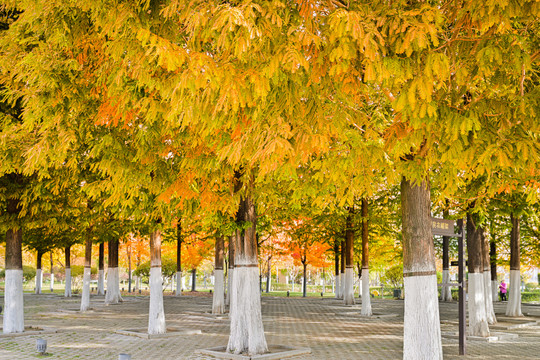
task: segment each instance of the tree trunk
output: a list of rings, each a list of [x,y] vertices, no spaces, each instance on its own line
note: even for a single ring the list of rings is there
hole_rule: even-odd
[[[352,217],[353,209],[351,208],[348,215],[346,220],[345,241],[345,263],[346,267],[345,276],[345,283],[343,296],[343,300],[345,305],[354,305],[354,289],[353,291],[354,279],[353,259],[354,253],[354,231],[352,221]]]
[[[362,199],[362,205],[361,209],[362,219],[362,261],[361,278],[362,282],[360,286],[362,287],[362,302],[361,315],[366,316],[372,316],[372,311],[369,284],[369,220],[368,203],[367,199]]]
[[[107,289],[105,299],[105,305],[116,304],[123,301],[120,291],[120,284],[118,263],[119,257],[119,240],[115,239],[108,242],[108,257],[107,280]]]
[[[54,290],[54,280],[53,263],[53,254],[52,250],[49,252],[50,256],[50,291],[53,292]]]
[[[85,244],[85,261],[83,279],[83,286],[81,300],[81,306],[80,311],[84,312],[88,310],[90,306],[90,292],[91,270],[91,263],[92,241],[90,235],[87,235],[88,237]]]
[[[23,286],[22,247],[22,230],[17,228],[12,228],[7,230],[6,234],[5,257],[5,285],[4,296],[3,331],[4,334],[24,332],[24,326]],[[16,217],[20,210],[18,200],[8,199],[7,209],[7,213]]]
[[[105,275],[104,274],[104,244],[103,242],[99,244],[99,249],[98,270],[98,289],[97,294],[100,295],[104,295],[105,293],[104,280]],[[108,256],[110,257],[110,252]]]
[[[468,278],[468,294],[469,336],[476,336],[485,337],[489,336],[489,330],[485,302],[484,278],[483,273],[482,238],[483,228],[478,225],[478,216],[470,213],[467,214],[467,237],[468,269],[469,273]]]
[[[227,277],[228,275],[227,287],[228,287],[226,295],[226,305],[229,306],[230,304],[230,300],[232,288],[234,272],[235,259],[234,244],[234,236],[230,236],[232,237],[229,237],[229,265],[228,272]]]
[[[488,324],[496,324],[497,322],[493,306],[492,291],[491,274],[490,251],[490,242],[486,239],[484,230],[482,233],[482,246],[483,266],[484,288],[484,294],[486,314],[487,318]]]
[[[306,297],[307,295],[307,262],[304,258],[302,261],[303,269],[303,282],[302,287],[303,297]]]
[[[260,294],[258,283],[258,269],[256,231],[256,215],[255,206],[250,195],[244,195],[241,199],[237,214],[236,221],[239,226],[234,237],[235,265],[233,281],[231,290],[230,309],[231,326],[227,351],[235,354],[246,353],[250,355],[262,354],[268,351],[263,326],[261,309]],[[238,181],[235,185],[236,191],[240,190],[242,186]],[[246,223],[251,225],[245,228]],[[235,178],[239,178],[238,173]]]
[[[522,316],[521,305],[521,292],[520,287],[521,283],[520,268],[520,224],[519,217],[512,213],[510,217],[512,225],[510,243],[510,282],[508,292],[508,302],[506,310],[506,316]]]
[[[42,251],[38,250],[37,252],[36,263],[36,267],[35,288],[35,294],[41,294],[42,292],[43,277],[42,264],[42,258],[43,254]]]
[[[492,227],[490,243],[490,256],[491,274],[492,294],[492,298],[494,302],[499,302],[498,290],[497,267],[497,256],[496,251],[495,234],[493,230],[493,223]]]
[[[346,258],[345,260],[346,254],[346,240],[342,238],[341,245],[340,274],[340,282],[339,295],[339,299],[343,299],[344,296],[345,280]]]
[[[163,302],[162,276],[161,265],[161,234],[160,230],[154,230],[150,236],[150,296],[149,311],[148,334],[162,334],[166,333],[166,326]]]
[[[128,261],[128,293],[131,293],[132,289],[132,272],[131,255],[132,247],[130,242],[127,249]]]
[[[224,238],[221,236],[216,239],[215,248],[215,258],[214,279],[215,277],[214,286],[212,314],[222,314],[225,312],[224,293],[224,278],[223,274],[224,254]]]
[[[271,284],[271,256],[268,257],[267,266],[267,274],[266,289],[266,293],[268,293],[270,292]]]
[[[338,241],[336,240],[334,245],[335,265],[335,278],[334,282],[335,286],[334,293],[335,291],[335,298],[338,299],[340,298],[339,290],[341,286],[340,283],[340,245]]]
[[[192,273],[191,282],[191,291],[194,292],[196,291],[196,268],[195,268],[190,272]]]
[[[451,287],[449,285],[450,281],[449,264],[449,247],[450,237],[446,236],[443,236],[443,250],[442,259],[443,271],[442,276],[441,299],[443,301],[452,301]],[[449,214],[448,209],[445,209],[443,213],[443,218],[448,220]],[[448,207],[448,200],[446,200],[446,204]]]
[[[401,183],[402,223],[403,239],[404,287],[405,294],[404,311],[404,344],[403,359],[443,359],[439,311],[437,295],[437,281],[435,267],[434,247],[431,229],[430,204],[430,194],[429,183],[425,182],[416,185],[403,177]]]
[[[66,246],[65,249],[65,292],[64,296],[66,297],[70,297],[72,296],[71,285],[71,278],[70,257],[70,246]]]
[[[176,278],[176,296],[181,296],[182,294],[182,269],[181,256],[182,234],[181,219],[179,219],[177,225],[177,249]]]

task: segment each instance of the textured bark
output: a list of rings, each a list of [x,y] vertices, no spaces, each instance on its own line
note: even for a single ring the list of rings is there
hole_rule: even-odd
[[[213,299],[212,314],[223,314],[225,310],[224,297],[223,271],[224,261],[224,238],[222,237],[217,238],[215,243],[215,247],[214,284],[215,284],[214,289]]]
[[[256,232],[256,215],[255,206],[250,196],[244,195],[240,202],[236,219],[237,225],[249,223],[249,227],[236,230],[234,238],[235,264],[233,282],[231,290],[230,308],[231,328],[227,351],[235,354],[246,353],[250,355],[264,354],[268,349],[263,328],[258,277],[258,268]],[[237,190],[242,187],[237,183],[235,187]]]
[[[304,259],[304,261],[302,261],[303,269],[303,280],[302,287],[303,297],[306,297],[307,295],[307,263]]]
[[[228,279],[227,284],[227,290],[226,297],[225,301],[227,306],[230,305],[230,298],[232,285],[233,281],[234,271],[234,263],[235,265],[234,259],[235,255],[234,248],[234,236],[230,236],[232,237],[229,237],[229,266],[227,274]]]
[[[161,334],[166,333],[166,325],[164,312],[162,283],[161,262],[161,232],[158,230],[154,230],[150,236],[150,294],[149,311],[148,334]]]
[[[482,244],[482,235],[483,229],[477,225],[477,216],[476,216],[468,212],[467,217],[467,242],[468,264],[468,269],[469,273],[483,273],[483,258],[482,253],[483,249]]]
[[[339,299],[343,299],[344,294],[345,282],[346,256],[346,241],[344,237],[341,241],[341,245],[340,274],[340,280]]]
[[[107,290],[105,298],[105,304],[116,304],[123,301],[120,291],[120,284],[118,263],[119,257],[119,240],[115,239],[108,242],[108,258],[107,281]]]
[[[506,316],[522,316],[521,305],[521,291],[520,287],[521,283],[520,268],[520,224],[519,217],[514,214],[511,214],[510,219],[511,219],[512,227],[510,237],[510,282],[508,292],[508,302],[506,312]]]
[[[3,322],[3,333],[16,333],[25,331],[24,330],[23,284],[22,257],[22,230],[13,228],[6,231],[5,258],[5,280],[4,299]],[[7,211],[9,215],[17,216],[20,210],[18,199],[8,199],[7,204]]]
[[[497,268],[497,261],[496,248],[494,232],[492,229],[491,233],[490,246],[490,253],[491,277],[492,297],[492,301],[497,302],[499,301],[498,291]]]
[[[431,229],[430,202],[430,193],[429,184],[425,182],[414,185],[403,176],[401,183],[402,221],[403,241],[404,283],[405,298],[404,311],[404,344],[403,359],[443,359],[440,325],[439,309],[438,305],[434,247]]]

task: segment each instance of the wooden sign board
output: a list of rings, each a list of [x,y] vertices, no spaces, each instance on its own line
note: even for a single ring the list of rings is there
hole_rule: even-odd
[[[433,235],[438,235],[454,237],[459,235],[454,233],[455,221],[453,220],[441,219],[432,217],[432,231]]]

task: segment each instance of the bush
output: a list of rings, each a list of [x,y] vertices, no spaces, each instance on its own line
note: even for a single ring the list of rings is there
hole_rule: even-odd
[[[400,264],[392,267],[386,270],[384,275],[381,280],[382,280],[382,282],[391,286],[394,288],[400,288],[402,283],[403,283],[403,266],[404,265]]]
[[[23,266],[23,281],[27,282],[35,278],[36,274],[36,269],[30,266]],[[0,278],[5,278],[5,269],[1,269],[3,270],[0,270]]]
[[[521,295],[522,302],[540,302],[540,292],[536,291],[537,292],[528,291],[524,291],[526,292],[522,292]]]
[[[162,275],[164,278],[171,279],[176,273],[176,262],[168,258],[162,258],[162,266],[161,264],[162,271]],[[142,277],[144,282],[148,280],[150,273],[150,260],[138,266],[134,271],[133,275],[138,277]]]

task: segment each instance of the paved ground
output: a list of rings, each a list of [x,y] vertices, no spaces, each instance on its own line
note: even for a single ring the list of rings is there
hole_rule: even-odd
[[[41,295],[25,294],[25,324],[55,328],[60,332],[0,339],[0,360],[36,359],[35,342],[40,337],[48,341],[49,359],[118,359],[118,353],[130,353],[133,360],[176,359],[209,359],[209,356],[194,353],[195,349],[209,348],[227,344],[229,325],[227,317],[216,317],[209,314],[212,298],[187,296],[177,298],[170,296],[165,297],[165,308],[168,327],[179,327],[184,329],[201,330],[203,334],[185,335],[155,339],[146,339],[125,335],[115,334],[115,330],[147,327],[148,297],[126,297],[124,304],[107,306],[103,305],[103,297],[92,297],[91,302],[94,310],[82,314],[78,312],[80,298],[65,299],[58,295]],[[330,298],[281,298],[263,297],[263,319],[268,343],[293,346],[310,347],[313,354],[294,358],[298,360],[331,359],[335,360],[356,359],[401,359],[402,353],[403,301],[374,299],[373,304],[374,313],[384,315],[378,318],[364,318],[359,316],[359,306],[345,307],[340,302]],[[458,340],[443,337],[444,359],[540,359],[540,325],[530,325],[540,319],[540,306],[524,305],[523,311],[531,315],[526,319],[522,319],[518,323],[530,322],[528,326],[509,330],[504,328],[517,324],[511,319],[505,319],[492,331],[518,334],[519,338],[494,342],[468,341],[468,357],[458,357]],[[440,303],[442,332],[451,334],[457,332],[457,303]],[[496,312],[503,314],[504,304],[496,304]]]

